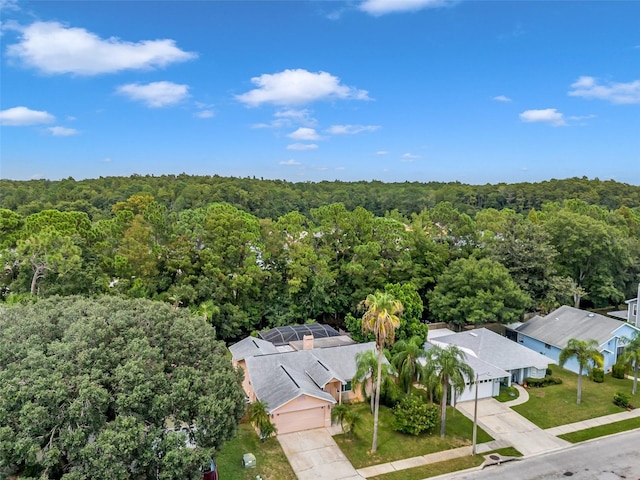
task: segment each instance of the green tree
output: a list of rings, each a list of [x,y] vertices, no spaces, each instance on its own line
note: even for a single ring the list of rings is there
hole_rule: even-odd
[[[640,368],[640,334],[636,333],[633,338],[627,345],[624,350],[622,357],[622,361],[625,363],[632,363],[634,370],[634,380],[633,385],[632,394],[635,395],[637,391],[638,376]]]
[[[620,302],[625,297],[620,287],[626,269],[631,263],[631,259],[628,240],[619,229],[602,220],[566,208],[545,213],[547,219],[542,223],[550,237],[550,241],[558,252],[557,263],[560,274],[571,277],[576,287],[573,292],[575,308],[579,308],[584,292],[596,306],[604,306]]]
[[[375,392],[374,411],[374,424],[372,444],[372,452],[377,451],[377,440],[378,428],[380,395],[382,372],[382,365],[383,353],[385,345],[393,345],[395,331],[398,327],[400,323],[399,315],[402,314],[403,307],[400,301],[396,299],[388,293],[377,291],[376,293],[368,295],[363,303],[366,309],[362,319],[362,328],[364,332],[372,332],[375,337],[376,347],[378,352],[376,386]]]
[[[588,372],[592,364],[602,369],[604,360],[602,354],[598,349],[598,342],[594,339],[586,341],[573,338],[568,341],[567,345],[560,353],[558,362],[561,367],[571,358],[575,357],[578,364],[577,404],[581,404],[581,396],[583,371]]]
[[[509,323],[515,321],[530,303],[530,299],[515,283],[504,266],[489,259],[477,260],[473,258],[454,260],[438,279],[438,284],[431,294],[429,304],[432,315],[439,320],[449,322],[461,328],[469,323],[479,325],[489,322]]]
[[[426,337],[414,336],[407,340],[401,340],[396,343],[393,348],[391,362],[398,373],[398,377],[401,388],[405,389],[407,394],[411,394],[411,389],[414,383],[419,380],[420,370],[421,372],[420,360],[426,358],[426,352],[424,345],[426,341]]]
[[[474,371],[466,362],[463,352],[456,345],[451,345],[446,347],[433,346],[428,350],[427,359],[427,363],[442,386],[441,409],[441,413],[440,417],[441,425],[440,436],[444,438],[445,434],[446,412],[449,390],[450,387],[455,395],[459,395],[463,392],[467,381],[473,382]]]
[[[423,397],[414,394],[410,394],[403,397],[394,409],[394,429],[398,431],[416,436],[424,432],[429,432],[435,428],[437,424],[438,412],[438,406],[425,402]]]
[[[191,316],[186,309],[175,310],[165,303],[109,297],[90,299],[75,297],[50,297],[33,303],[2,307],[0,314],[0,475],[28,475],[34,478],[117,479],[172,478],[194,478],[202,459],[209,457],[235,434],[238,422],[245,410],[241,374],[231,367],[225,345],[216,340],[213,328],[202,319]],[[173,434],[166,428],[171,425],[195,425],[186,436]],[[197,446],[192,450],[186,448],[187,439]]]

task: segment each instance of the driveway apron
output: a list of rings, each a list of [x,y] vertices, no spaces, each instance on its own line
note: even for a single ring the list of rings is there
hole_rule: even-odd
[[[363,477],[359,475],[339,448],[326,428],[310,430],[279,435],[277,437],[298,479],[303,480],[362,480]]]
[[[540,428],[502,403],[492,398],[486,398],[478,401],[478,424],[495,439],[505,441],[513,446],[525,456],[537,454],[569,446],[569,442],[558,438]],[[473,420],[474,401],[457,403],[457,408],[469,418]]]

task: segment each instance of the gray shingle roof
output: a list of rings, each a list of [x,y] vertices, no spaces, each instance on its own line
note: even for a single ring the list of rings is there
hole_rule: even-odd
[[[474,376],[477,372],[479,381],[504,378],[511,376],[508,372],[500,368],[477,357],[461,348],[464,355],[465,362],[474,370]],[[442,342],[440,337],[435,340],[431,341],[425,343],[425,350],[428,351],[434,345],[438,345],[445,348],[449,345]],[[419,359],[419,361],[422,365],[426,364],[424,359]],[[475,378],[471,379],[467,379],[467,383],[476,379]]]
[[[446,336],[438,337],[438,341],[470,349],[477,357],[502,369],[509,370],[532,367],[545,370],[550,362],[548,358],[507,338],[485,328],[481,328]]]
[[[278,351],[275,345],[270,342],[254,337],[248,337],[229,347],[230,352],[231,351],[233,360],[238,361],[242,360],[248,357],[269,354],[277,353]]]
[[[595,339],[600,346],[615,336],[615,331],[627,323],[606,316],[568,306],[562,306],[544,317],[537,316],[522,324],[516,331],[545,343],[552,345],[561,349],[565,348],[569,340],[573,338],[584,341]]]
[[[302,395],[306,395],[335,403],[334,397],[321,389],[334,378],[343,383],[352,380],[356,370],[356,362],[355,358],[358,353],[369,350],[375,350],[375,343],[371,342],[364,344],[357,344],[328,348],[296,351],[246,357],[245,359],[249,378],[254,391],[258,399],[267,403],[270,412],[290,401]]]

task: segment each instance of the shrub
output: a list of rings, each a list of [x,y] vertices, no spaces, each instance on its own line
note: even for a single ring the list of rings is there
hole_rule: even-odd
[[[627,373],[627,365],[624,363],[619,361],[613,365],[612,370],[612,376],[613,378],[624,379]]]
[[[417,435],[423,432],[427,432],[431,431],[436,427],[438,415],[438,406],[424,401],[419,397],[415,395],[406,395],[398,404],[394,409],[394,414],[395,420],[393,428],[397,431],[408,434]]]
[[[551,385],[562,384],[562,379],[558,377],[548,376],[543,377],[545,378],[526,378],[525,381],[528,386],[532,388],[540,388],[545,387]]]
[[[630,407],[630,399],[628,395],[624,393],[620,392],[619,392],[614,395],[613,399],[613,403],[618,406],[622,408],[626,408]]]
[[[600,368],[594,367],[591,371],[591,376],[590,374],[592,381],[593,381],[597,383],[603,383],[604,381],[604,370]]]
[[[551,376],[552,374],[552,369],[550,368],[546,368],[546,376]]]

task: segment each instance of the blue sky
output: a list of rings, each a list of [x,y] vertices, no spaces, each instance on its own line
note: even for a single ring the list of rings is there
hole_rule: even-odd
[[[580,176],[614,179],[640,186],[640,2],[377,0],[331,1],[27,1],[1,0],[0,178],[20,179],[177,174],[251,176],[294,181],[355,180],[412,181],[459,181],[473,184],[532,181]]]

